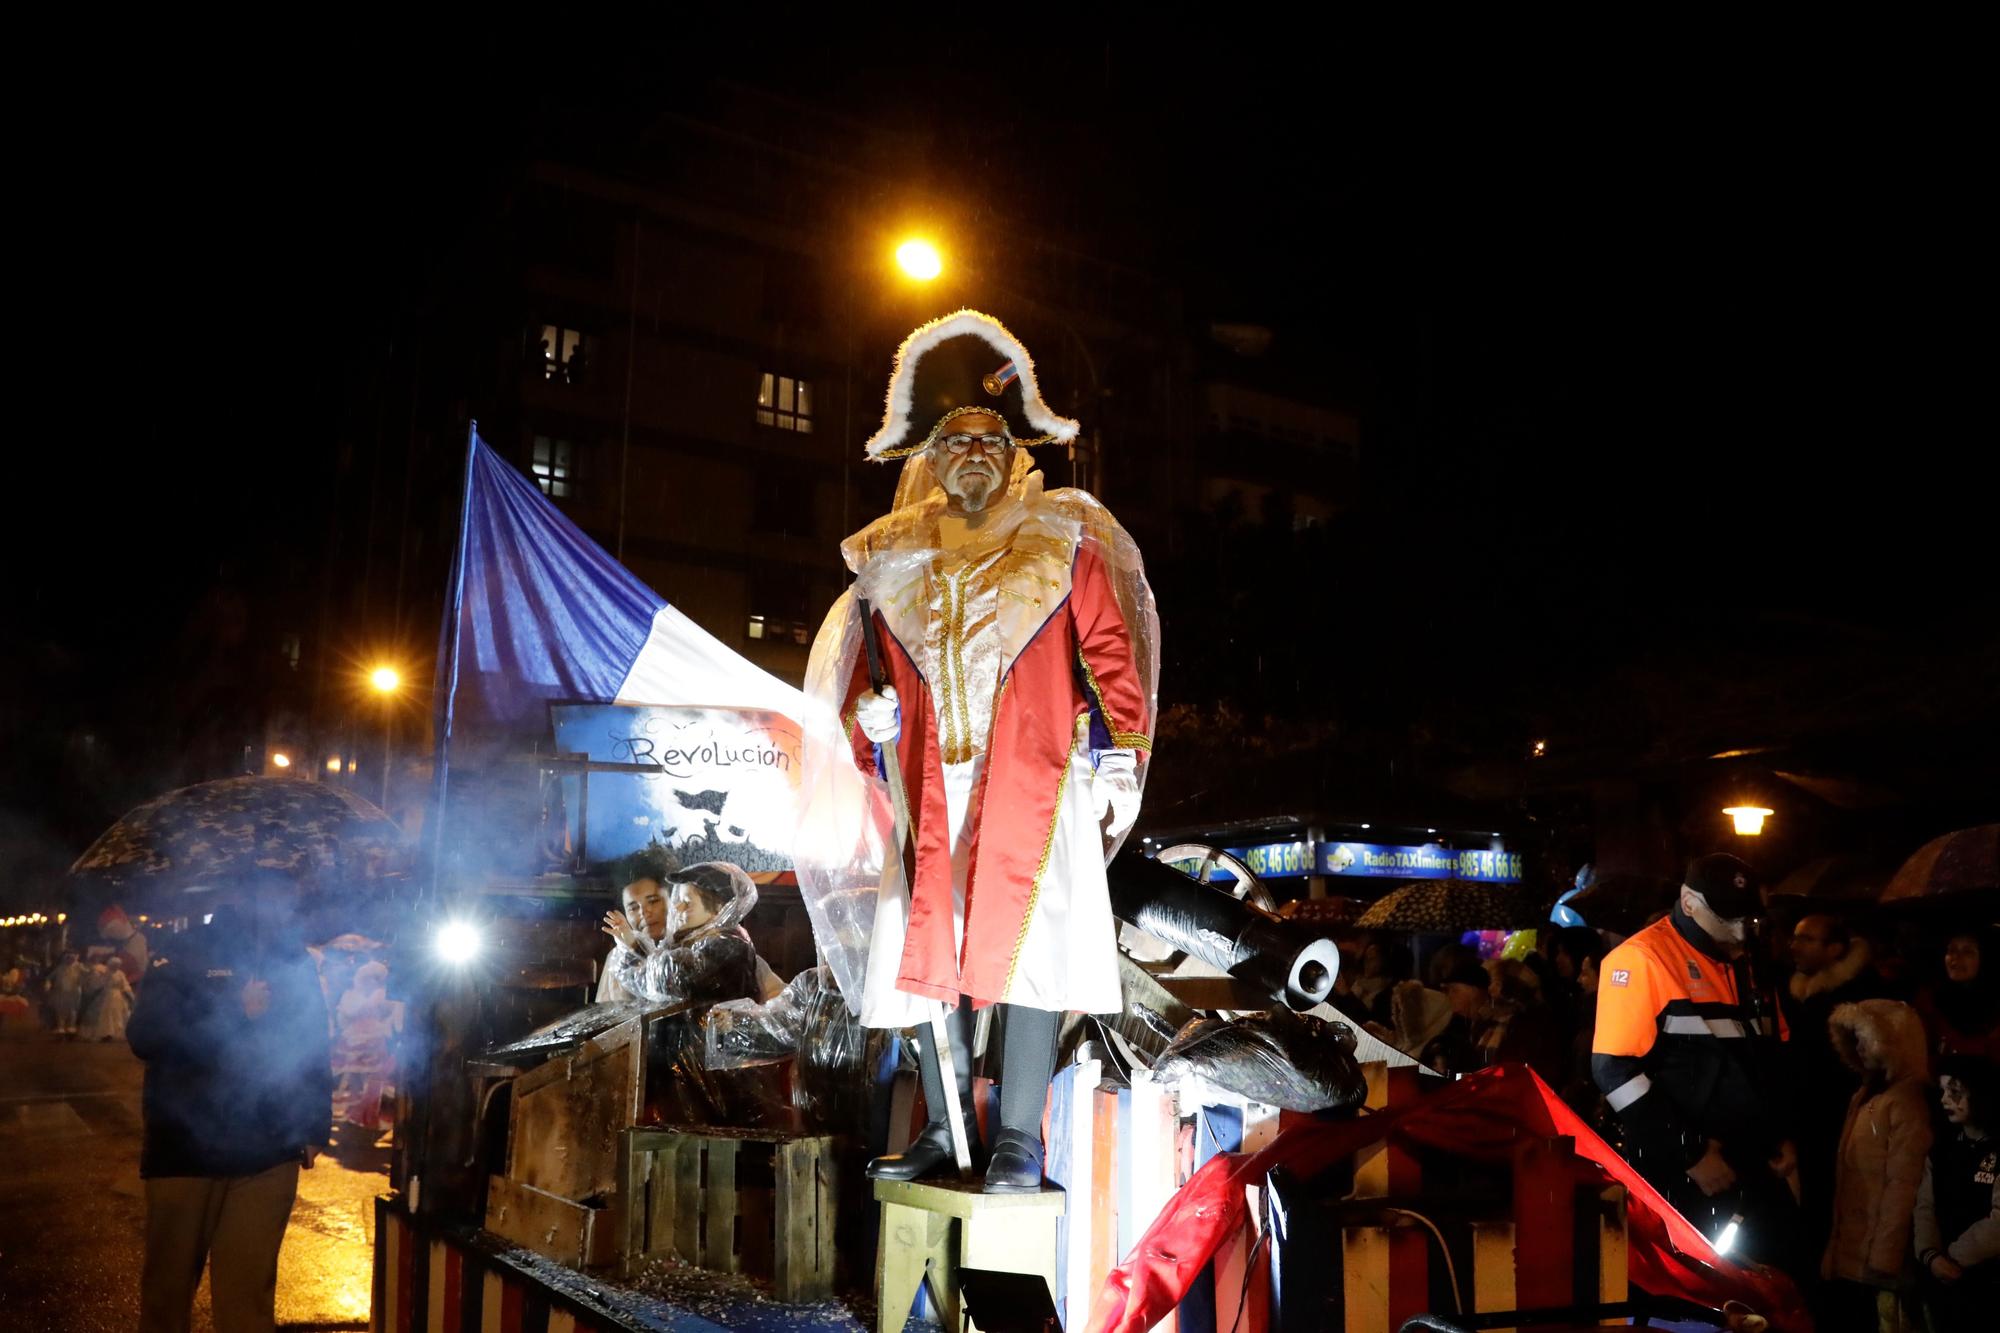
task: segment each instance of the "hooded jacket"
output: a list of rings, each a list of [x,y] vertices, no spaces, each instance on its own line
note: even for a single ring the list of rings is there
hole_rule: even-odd
[[[1926,1089],[1926,1043],[1921,1021],[1911,1007],[1898,1001],[1874,999],[1838,1006],[1829,1021],[1834,1048],[1864,1082],[1851,1098],[1839,1145],[1832,1233],[1821,1265],[1824,1276],[1886,1287],[1900,1283],[1912,1265],[1912,1220],[1932,1133]]]
[[[298,938],[261,937],[238,912],[218,907],[211,925],[177,938],[171,958],[148,974],[126,1034],[133,1052],[144,1062],[142,1177],[235,1177],[251,1175],[298,1157],[307,1146],[325,1148],[330,1136],[332,1084],[326,1006],[312,962]],[[245,1014],[241,993],[252,979],[270,985],[270,1007],[255,1019]]]

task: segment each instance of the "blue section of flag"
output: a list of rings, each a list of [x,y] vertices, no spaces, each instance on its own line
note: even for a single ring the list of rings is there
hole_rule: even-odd
[[[667,603],[571,522],[528,480],[475,435],[469,453],[460,586],[456,614],[456,712],[459,720],[488,724],[546,724],[546,704],[552,700],[608,702],[615,699],[651,633],[654,617]]]

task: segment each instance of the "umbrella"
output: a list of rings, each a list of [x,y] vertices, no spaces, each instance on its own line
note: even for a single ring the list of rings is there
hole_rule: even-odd
[[[1546,923],[1549,905],[1543,896],[1519,886],[1448,880],[1424,880],[1404,884],[1370,906],[1354,924],[1360,928],[1435,933],[1493,929],[1498,930],[1530,928]]]
[[[1924,845],[1899,868],[1881,893],[1879,901],[1883,903],[1939,897],[1983,890],[2000,890],[2000,824],[1986,824],[1946,834]]]
[[[345,882],[378,877],[396,868],[404,842],[400,828],[375,805],[337,786],[291,778],[246,776],[202,783],[170,792],[129,811],[92,843],[71,867],[71,872],[121,886],[198,887],[233,878],[279,875],[303,884]]]
[[[1787,876],[1769,891],[1770,899],[1793,897],[1808,899],[1815,904],[1867,903],[1874,901],[1890,877],[1893,867],[1871,856],[1833,856],[1820,858],[1807,863]]]

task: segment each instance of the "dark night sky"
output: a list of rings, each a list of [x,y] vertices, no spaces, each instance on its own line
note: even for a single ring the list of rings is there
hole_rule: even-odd
[[[1323,36],[1067,32],[997,58],[990,33],[770,52],[724,70],[865,119],[927,126],[1009,194],[1049,200],[1064,222],[1183,280],[1199,316],[1273,324],[1285,354],[1325,372],[1362,406],[1371,469],[1412,516],[1374,573],[1425,616],[1469,612],[1505,622],[1504,652],[1482,670],[1530,681],[1578,680],[1661,639],[1743,636],[1833,618],[1918,660],[1933,644],[1992,638],[1989,429],[1964,409],[1988,339],[1971,286],[1972,235],[1990,224],[1957,157],[1965,123],[1948,79],[1903,94],[1743,53],[1638,71],[1615,59],[1594,76],[1493,61],[1451,70],[1435,52],[1392,62]],[[311,483],[326,472],[332,409],[480,187],[557,105],[632,115],[695,97],[715,57],[679,41],[387,44],[376,34],[306,65],[284,60],[129,86],[116,130],[34,149],[53,204],[47,282],[75,329],[54,344],[98,349],[66,372],[103,448],[56,446],[29,468],[37,488],[80,519],[69,556],[24,562],[29,640],[60,641],[86,660],[172,633],[223,563],[254,570],[315,517]],[[170,681],[168,656],[140,652],[134,691]],[[105,588],[124,597],[124,622],[98,613]],[[1338,588],[1345,571],[1319,571],[1315,588]],[[1725,596],[1747,573],[1754,595]]]

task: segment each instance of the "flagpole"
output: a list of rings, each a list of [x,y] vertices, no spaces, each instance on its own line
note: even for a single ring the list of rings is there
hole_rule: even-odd
[[[434,720],[434,777],[431,828],[429,891],[433,898],[437,897],[442,867],[442,842],[448,796],[450,755],[460,668],[459,651],[473,476],[479,442],[477,421],[469,421],[456,546],[449,579],[442,638],[444,651],[439,663]]]

